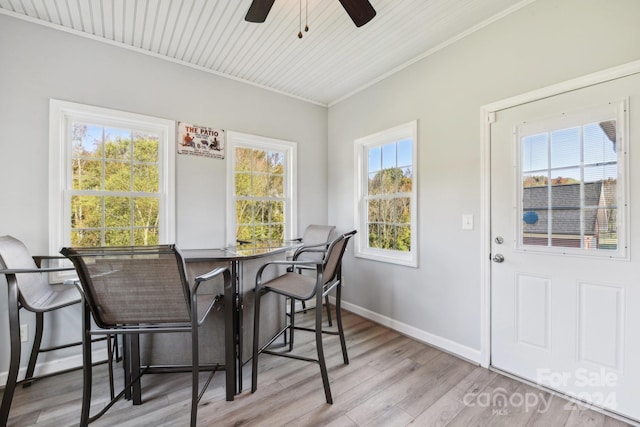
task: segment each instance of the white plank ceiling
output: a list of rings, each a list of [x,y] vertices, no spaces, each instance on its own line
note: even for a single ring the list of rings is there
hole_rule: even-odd
[[[0,0],[0,12],[123,46],[217,74],[243,81],[322,105],[330,105],[352,94],[447,44],[529,3],[534,0],[369,0],[378,13],[372,21],[357,29],[337,0],[276,0],[265,23],[259,24],[243,21],[252,0]],[[308,15],[309,30],[300,40],[297,36],[301,19],[303,28]]]

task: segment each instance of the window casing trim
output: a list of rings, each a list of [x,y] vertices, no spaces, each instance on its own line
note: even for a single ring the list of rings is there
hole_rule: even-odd
[[[418,267],[418,231],[417,222],[418,214],[417,189],[418,185],[417,126],[417,120],[409,122],[359,139],[354,140],[355,201],[354,211],[355,215],[354,221],[356,228],[361,231],[354,237],[354,253],[356,257],[413,267]],[[369,247],[368,240],[366,199],[368,178],[367,173],[367,149],[399,141],[408,138],[412,140],[412,187],[409,193],[411,217],[410,221],[411,233],[411,250],[407,252],[374,248]]]
[[[50,100],[49,147],[49,250],[52,254],[58,253],[61,247],[70,244],[71,216],[70,210],[71,156],[71,147],[67,140],[72,120],[83,120],[112,126],[131,127],[136,129],[153,131],[160,135],[159,157],[158,161],[160,178],[159,189],[159,210],[160,214],[159,233],[160,243],[174,243],[176,238],[175,191],[175,121],[93,106],[52,99]]]

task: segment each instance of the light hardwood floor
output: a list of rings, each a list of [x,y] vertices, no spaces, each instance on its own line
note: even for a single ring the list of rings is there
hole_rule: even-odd
[[[344,315],[350,365],[343,365],[338,337],[325,337],[325,348],[334,402],[333,406],[326,404],[317,365],[266,355],[261,356],[259,364],[259,385],[256,394],[250,393],[250,365],[244,371],[244,391],[232,402],[224,401],[224,373],[218,373],[203,397],[198,410],[198,424],[204,426],[522,426],[623,426],[627,424],[483,368],[421,343],[350,313]],[[143,377],[143,404],[135,407],[127,401],[120,401],[91,426],[188,426],[190,397],[190,378],[188,374],[156,374]],[[81,398],[81,370],[39,380],[31,387],[17,389],[10,415],[9,426],[72,426],[78,424]],[[93,412],[104,406],[108,398],[106,367],[102,366],[95,369]],[[296,332],[296,353],[314,354],[312,333]],[[311,314],[298,316],[302,323],[311,321]]]

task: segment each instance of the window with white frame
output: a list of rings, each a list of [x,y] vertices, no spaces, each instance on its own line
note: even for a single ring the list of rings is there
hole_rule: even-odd
[[[54,254],[63,246],[95,246],[150,245],[173,242],[175,238],[174,174],[175,150],[175,121],[56,100],[50,101],[50,248]]]
[[[413,121],[366,137],[355,140],[355,160],[357,204],[355,223],[359,233],[355,242],[355,256],[410,266],[417,266],[417,167],[417,122]]]
[[[296,178],[296,143],[234,132],[228,132],[227,137],[228,160],[227,219],[227,240],[229,244],[248,242],[255,243],[281,242],[291,238],[296,227],[296,219],[294,214],[296,210],[295,186]]]

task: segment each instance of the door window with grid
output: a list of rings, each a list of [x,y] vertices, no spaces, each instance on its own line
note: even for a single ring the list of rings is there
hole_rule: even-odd
[[[615,256],[623,253],[625,239],[622,230],[624,214],[624,184],[623,180],[624,160],[622,148],[623,135],[619,111],[622,107],[611,106],[519,126],[517,132],[519,141],[521,193],[520,216],[520,244],[522,248]]]

